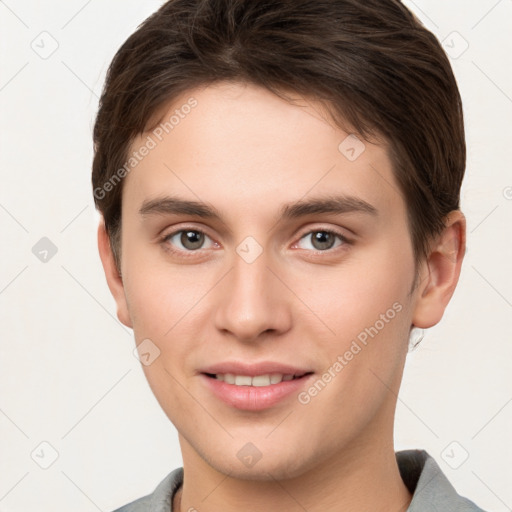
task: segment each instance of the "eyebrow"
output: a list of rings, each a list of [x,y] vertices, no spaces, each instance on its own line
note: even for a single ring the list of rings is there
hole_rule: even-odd
[[[373,205],[355,196],[337,195],[316,198],[285,204],[280,210],[280,218],[285,219],[294,219],[313,214],[332,214],[363,213],[378,216],[379,212]],[[175,196],[168,196],[144,201],[138,213],[144,215],[180,214],[221,221],[222,217],[219,211],[203,202],[188,200]]]

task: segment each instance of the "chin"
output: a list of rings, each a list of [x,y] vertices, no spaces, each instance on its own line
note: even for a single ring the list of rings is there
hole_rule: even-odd
[[[256,462],[250,462],[244,463],[243,458],[243,453],[240,457],[237,455],[240,450],[235,449],[231,446],[223,453],[221,452],[202,454],[202,458],[214,469],[220,473],[228,475],[232,478],[243,480],[258,481],[267,481],[292,479],[300,476],[314,467],[314,460],[308,459],[301,447],[300,451],[291,447],[287,452],[269,447],[262,451],[261,456]],[[234,452],[234,457],[230,454]]]
[[[218,461],[214,461],[213,467],[217,471],[223,474],[228,475],[232,478],[240,480],[268,482],[276,480],[280,481],[295,478],[303,474],[305,470],[302,465],[291,467],[285,462],[279,461],[275,461],[265,464],[261,461],[255,466],[251,468],[244,468],[242,465],[224,464]]]

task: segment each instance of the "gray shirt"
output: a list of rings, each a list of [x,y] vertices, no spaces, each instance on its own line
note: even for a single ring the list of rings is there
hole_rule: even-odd
[[[401,476],[405,484],[413,496],[412,500],[407,512],[485,512],[471,501],[457,494],[455,490],[432,457],[425,450],[404,450],[396,453],[397,461]],[[172,501],[174,494],[183,482],[183,468],[178,468],[168,474],[152,493],[115,510],[114,512],[172,512]]]

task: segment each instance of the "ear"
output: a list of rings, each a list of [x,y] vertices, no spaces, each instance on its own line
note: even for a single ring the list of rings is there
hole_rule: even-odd
[[[105,274],[108,286],[116,302],[118,319],[126,326],[132,328],[132,324],[128,309],[122,278],[116,264],[110,243],[109,237],[106,231],[103,218],[101,218],[98,228],[98,245],[99,253]]]
[[[432,245],[430,253],[420,272],[421,280],[416,291],[416,301],[412,321],[413,326],[421,328],[428,328],[434,326],[440,321],[457,285],[466,248],[466,219],[460,210],[454,210],[445,218],[445,228]]]

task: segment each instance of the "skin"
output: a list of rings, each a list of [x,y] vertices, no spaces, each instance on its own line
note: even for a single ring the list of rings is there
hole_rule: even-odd
[[[337,148],[348,134],[333,124],[315,102],[298,97],[300,104],[294,105],[255,85],[222,83],[190,91],[168,106],[167,118],[192,95],[199,103],[125,178],[122,202],[121,278],[116,268],[103,223],[97,229],[100,254],[120,322],[133,329],[137,344],[148,338],[160,349],[160,356],[143,369],[157,400],[178,431],[184,466],[184,483],[174,502],[174,510],[229,511],[271,511],[406,510],[411,498],[399,475],[393,448],[393,419],[412,324],[424,329],[439,323],[457,284],[465,247],[465,218],[460,211],[450,212],[444,232],[433,241],[430,255],[419,267],[420,281],[411,294],[415,268],[404,199],[400,194],[385,145],[365,143],[365,151],[352,163]],[[358,334],[374,324],[396,302],[403,307],[308,405],[299,403],[295,394],[267,410],[257,412],[234,409],[212,395],[196,372],[207,365],[228,360],[282,362],[312,369],[317,379],[347,350]],[[286,203],[343,193],[361,198],[378,209],[378,216],[360,212],[337,214],[312,214],[296,219],[279,219],[280,208]],[[144,201],[171,194],[212,205],[223,215],[221,221],[182,215],[138,213]],[[205,232],[204,245],[194,251],[180,242],[180,235],[163,240],[165,236],[184,228]],[[263,253],[249,265],[235,249],[249,235],[262,247]],[[247,468],[235,455],[249,441],[263,454],[255,465]],[[350,242],[334,238],[330,249],[314,245],[313,235],[326,229],[340,231]],[[133,142],[132,151],[142,145],[148,133]]]

